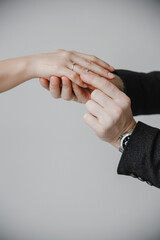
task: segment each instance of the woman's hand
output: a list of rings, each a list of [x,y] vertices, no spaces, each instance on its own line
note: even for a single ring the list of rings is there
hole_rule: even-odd
[[[6,91],[20,84],[33,78],[37,78],[41,77],[45,79],[49,80],[52,75],[59,77],[65,76],[69,78],[73,82],[84,88],[87,88],[87,86],[80,78],[79,74],[83,71],[87,69],[93,72],[101,75],[110,79],[111,79],[115,76],[109,72],[114,70],[113,68],[103,61],[93,56],[88,55],[72,51],[59,50],[54,53],[46,53],[10,59],[0,61],[0,92]]]
[[[61,98],[68,101],[71,100],[73,100],[80,103],[86,103],[90,98],[90,94],[91,96],[92,89],[88,88],[83,88],[78,85],[77,84],[72,82],[71,80],[64,76],[61,78],[55,77],[57,76],[51,76],[50,81],[46,80],[48,79],[40,78],[40,82],[43,87],[48,90],[49,90],[53,98],[58,99],[56,98]]]
[[[88,70],[101,76],[105,77],[109,79],[113,79],[114,75],[111,73],[114,69],[114,68],[110,66],[110,65],[96,57],[89,55],[73,51],[58,50],[58,51],[54,53],[40,54],[33,56],[33,67],[34,77],[39,77],[50,80],[50,77],[53,75],[59,77],[65,76],[73,82],[77,84],[82,87],[87,87],[87,85],[81,80],[79,76],[83,71]]]

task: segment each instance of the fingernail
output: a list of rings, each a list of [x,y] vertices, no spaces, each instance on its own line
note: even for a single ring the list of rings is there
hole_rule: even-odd
[[[109,72],[108,75],[109,79],[110,77],[111,79],[115,77],[114,74],[113,74]]]
[[[114,71],[115,70],[113,66],[110,66],[111,70]]]

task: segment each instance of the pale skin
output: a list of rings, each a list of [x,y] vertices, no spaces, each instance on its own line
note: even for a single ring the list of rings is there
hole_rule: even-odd
[[[62,97],[64,99],[69,100],[73,99],[78,102],[85,103],[88,113],[84,115],[84,120],[102,140],[108,142],[114,146],[119,148],[119,139],[120,135],[131,130],[135,125],[136,123],[133,117],[130,105],[130,99],[120,90],[123,90],[123,84],[120,78],[110,73],[115,69],[107,63],[93,56],[80,53],[73,51],[58,50],[56,53],[46,53],[0,61],[0,92],[6,91],[24,82],[33,78],[40,78],[41,85],[49,90],[54,98]],[[87,68],[91,73],[84,72]]]
[[[42,86],[49,90],[54,98],[62,98],[68,100],[74,99],[78,102],[85,103],[88,112],[84,116],[84,120],[87,125],[91,128],[100,139],[109,143],[118,149],[120,146],[120,141],[119,139],[121,135],[132,130],[135,126],[136,122],[133,117],[131,109],[131,102],[128,96],[123,92],[124,88],[122,80],[116,75],[113,80],[108,80],[95,74],[87,72],[83,72],[80,76],[83,81],[88,85],[88,89],[84,89],[78,86],[65,77],[63,77],[61,86],[60,84],[61,80],[54,76],[52,76],[50,83],[44,79],[40,79]]]
[[[92,128],[95,133],[100,139],[109,143],[118,149],[120,146],[120,141],[119,139],[121,135],[132,130],[135,127],[136,123],[133,117],[131,109],[131,103],[130,98],[109,81],[102,77],[100,77],[90,73],[83,73],[80,78],[87,83],[92,85],[96,88],[91,94],[91,100],[87,101],[86,106],[88,112],[84,116],[84,120],[87,125]]]
[[[64,76],[61,78],[55,77],[57,76],[52,76],[49,80],[42,78],[40,78],[40,82],[43,87],[48,90],[49,90],[53,98],[58,99],[56,98],[61,98],[65,100],[73,100],[79,103],[84,103],[84,104],[90,99],[92,91],[96,88],[95,87],[91,85],[87,84],[88,87],[87,88],[83,88],[74,83],[69,79],[65,76]],[[114,78],[109,80],[122,91],[124,90],[123,82],[122,81],[118,76],[114,75]],[[76,67],[75,65],[74,70]],[[84,71],[80,72],[83,73],[83,72]]]
[[[87,85],[80,78],[79,72],[83,72],[86,68],[93,72],[109,79],[113,79],[114,75],[111,72],[115,69],[105,62],[93,56],[72,51],[59,50],[54,53],[45,53],[28,56],[11,59],[5,60],[0,61],[0,92],[6,91],[24,82],[34,78],[42,78],[48,81],[51,77],[53,75],[57,77],[61,77],[65,76],[73,82],[79,86],[83,88],[87,88]],[[78,72],[72,71],[73,63],[77,65]]]

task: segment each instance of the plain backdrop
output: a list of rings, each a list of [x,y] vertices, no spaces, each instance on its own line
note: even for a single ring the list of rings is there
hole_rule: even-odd
[[[83,121],[83,116],[86,111],[85,106],[76,103],[53,99],[48,92],[40,86],[38,79],[34,79],[7,92],[0,94],[0,239],[19,240],[136,240],[157,240],[160,235],[159,229],[160,223],[160,192],[158,188],[152,187],[136,179],[130,177],[117,175],[117,168],[121,154],[115,149],[106,143],[99,140]],[[0,0],[0,60],[13,57],[44,52],[53,52],[57,49],[61,48],[69,50],[75,50],[95,55],[108,62],[116,68],[147,72],[160,69],[160,1],[128,1],[115,0],[79,1],[65,1],[34,0],[30,1]],[[140,120],[152,126],[159,127],[160,116],[137,116],[136,121]]]

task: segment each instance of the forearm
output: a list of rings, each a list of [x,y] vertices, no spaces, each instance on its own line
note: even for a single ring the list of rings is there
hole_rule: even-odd
[[[149,114],[153,114],[160,113],[160,103],[159,105],[160,100],[160,96],[159,92],[160,88],[160,72],[157,71],[148,73],[140,73],[131,71],[123,70],[116,70],[114,73],[118,75],[122,80],[124,84],[124,89],[125,93],[130,97],[132,106],[132,110],[134,115]]]
[[[114,75],[110,73],[115,69],[109,65],[102,60],[90,55],[80,53],[72,51],[59,50],[53,53],[43,53],[35,55],[13,59],[8,60],[0,61],[0,93],[14,87],[32,78],[39,78],[39,77],[50,80],[50,77],[54,75],[55,76],[60,77],[65,76],[73,82],[77,84],[83,88],[87,88],[87,86],[80,78],[80,73],[84,71],[84,67],[91,71],[106,78],[112,80],[114,77]]]
[[[33,56],[25,56],[27,57],[22,57],[11,59],[0,61],[0,92],[3,92],[8,90],[30,79],[35,77],[35,75],[32,69],[32,60]]]

